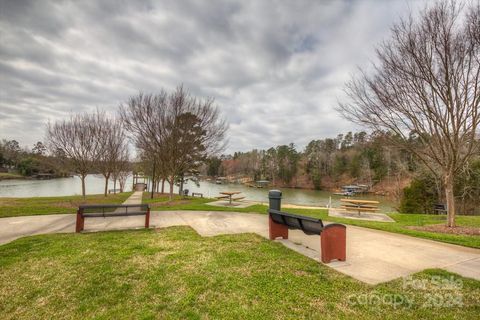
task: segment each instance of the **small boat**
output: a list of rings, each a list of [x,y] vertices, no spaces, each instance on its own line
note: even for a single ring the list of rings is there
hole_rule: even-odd
[[[226,182],[227,180],[227,178],[225,177],[218,177],[215,181],[216,184],[222,184]]]
[[[344,191],[343,192],[339,192],[333,193],[335,195],[348,196],[346,197],[353,196],[355,195],[355,192],[351,191]]]
[[[268,186],[269,182],[268,180],[258,180],[260,181],[256,181],[256,188],[263,188],[267,186]]]

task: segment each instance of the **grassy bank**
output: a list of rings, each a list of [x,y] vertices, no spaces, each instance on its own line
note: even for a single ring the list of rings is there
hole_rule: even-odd
[[[282,245],[252,234],[201,237],[188,227],[175,227],[159,230],[148,230],[78,234],[45,235],[23,238],[0,247],[0,313],[3,319],[57,319],[61,318],[136,319],[318,319],[407,319],[476,319],[480,311],[480,282],[455,276],[440,270],[429,270],[415,275],[414,279],[427,281],[427,288],[419,290],[403,284],[402,279],[375,286],[366,285],[286,248]],[[447,279],[452,276],[462,286],[449,290],[438,288],[430,283],[433,276]],[[430,306],[432,290],[446,300],[440,305]],[[450,297],[456,298],[454,305],[449,305]],[[379,305],[376,297],[384,299]],[[389,303],[394,296],[396,304]]]
[[[25,179],[25,177],[19,174],[11,173],[0,172],[0,181],[2,180],[19,179]]]
[[[79,204],[85,204],[122,203],[131,195],[131,191],[127,193],[111,194],[106,197],[103,195],[87,195],[85,199],[81,196],[44,197],[20,198],[8,198],[0,197],[0,218],[5,217],[52,214],[71,213],[75,213]]]
[[[439,241],[476,248],[480,248],[480,236],[450,234],[422,231],[410,229],[407,227],[432,225],[445,223],[447,217],[436,215],[414,214],[405,214],[393,213],[388,215],[396,222],[383,222],[365,221],[332,217],[328,216],[327,210],[321,209],[305,209],[291,208],[284,211],[315,217],[329,221],[364,227],[402,234]],[[205,204],[213,199],[197,198],[190,198],[186,199],[177,196],[174,201],[168,201],[167,195],[156,195],[155,199],[150,199],[150,194],[144,193],[143,202],[151,204],[152,210],[162,211],[163,210],[195,210],[218,211],[252,212],[257,213],[266,214],[268,208],[263,205],[254,205],[247,208],[223,207],[216,207]],[[457,216],[457,226],[474,227],[480,228],[480,216]]]

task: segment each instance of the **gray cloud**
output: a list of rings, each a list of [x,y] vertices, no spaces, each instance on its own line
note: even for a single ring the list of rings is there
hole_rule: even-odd
[[[373,57],[374,45],[388,36],[391,24],[410,11],[426,5],[426,1],[393,0],[389,1],[242,1],[29,1],[1,0],[0,5],[0,138],[18,139],[23,144],[32,145],[35,141],[43,139],[46,121],[66,117],[70,113],[102,108],[114,113],[117,105],[139,91],[154,92],[160,88],[172,89],[181,82],[196,95],[214,97],[230,125],[228,151],[246,150],[293,142],[302,147],[310,140],[358,129],[339,117],[333,109],[342,95],[343,84],[358,66],[365,66]]]

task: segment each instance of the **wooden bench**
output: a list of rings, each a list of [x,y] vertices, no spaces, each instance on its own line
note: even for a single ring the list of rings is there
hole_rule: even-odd
[[[341,261],[346,261],[346,226],[341,224],[334,223],[332,224],[324,225],[322,220],[320,219],[283,212],[269,208],[269,238],[273,240],[279,237],[284,239],[288,239],[288,229],[295,229],[303,231],[306,235],[320,235],[321,247],[321,258],[322,262],[327,263],[335,259]]]
[[[434,206],[434,210],[435,214],[447,214],[447,206],[444,204],[435,204]]]
[[[109,189],[108,191],[109,195],[111,193],[115,193],[120,192],[120,189]]]
[[[145,228],[149,228],[150,212],[150,206],[146,204],[116,205],[114,204],[95,204],[91,205],[80,205],[77,211],[76,222],[76,233],[80,232],[84,230],[84,224],[85,218],[101,218],[113,217],[130,216],[145,215]]]
[[[231,197],[227,196],[218,196],[214,198],[221,199],[228,199]]]
[[[197,196],[198,197],[203,198],[203,193],[193,192],[192,195],[192,197],[196,197]]]
[[[243,199],[246,197],[235,197],[237,198],[232,198],[233,201],[238,201]]]

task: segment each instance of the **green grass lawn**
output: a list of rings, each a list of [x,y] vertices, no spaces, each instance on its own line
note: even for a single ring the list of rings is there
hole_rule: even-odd
[[[43,235],[23,238],[0,247],[0,318],[5,319],[204,319],[451,319],[477,319],[480,312],[480,282],[460,277],[441,270],[428,270],[414,275],[415,281],[426,281],[426,286],[420,289],[405,285],[402,279],[374,286],[364,284],[286,248],[282,245],[253,234],[229,235],[202,237],[188,227],[174,227],[160,230],[145,230],[74,234]],[[450,279],[461,285],[448,289],[434,284],[431,278],[444,280]]]
[[[103,195],[87,195],[85,200],[82,196],[43,197],[21,198],[8,198],[0,197],[0,218],[5,217],[52,214],[71,213],[75,213],[80,204],[99,204],[110,203],[115,204],[124,202],[132,193],[125,193],[111,194],[106,197]]]
[[[288,212],[315,217],[329,221],[381,230],[434,240],[476,248],[480,248],[480,236],[466,235],[446,234],[408,229],[407,226],[421,226],[445,223],[446,216],[420,214],[406,214],[394,213],[388,214],[396,223],[386,222],[365,221],[332,217],[328,216],[327,210],[321,209],[296,209],[291,208],[283,210]],[[191,198],[185,199],[176,195],[174,201],[168,201],[167,195],[157,195],[154,199],[150,199],[150,194],[144,193],[143,202],[149,203],[154,211],[167,210],[190,210],[223,211],[248,212],[266,214],[268,207],[263,205],[254,205],[246,208],[224,207],[218,207],[207,205],[213,199],[199,198]],[[480,227],[480,216],[457,216],[457,225],[461,226]]]
[[[393,223],[366,221],[329,217],[327,211],[322,209],[303,209],[291,208],[284,211],[320,218],[329,221],[393,232],[429,239],[476,248],[480,248],[480,236],[466,235],[446,234],[408,229],[409,226],[422,226],[445,223],[446,216],[418,214],[405,214],[393,213],[388,215],[397,222]],[[110,195],[106,198],[102,195],[88,195],[86,201],[80,196],[55,197],[17,198],[0,198],[0,217],[9,217],[27,215],[54,214],[59,213],[75,213],[79,204],[86,203],[123,203],[132,193],[121,193],[123,194]],[[206,204],[214,199],[186,197],[186,199],[177,195],[173,201],[169,201],[167,195],[157,195],[154,199],[150,199],[150,194],[144,193],[143,202],[151,205],[153,211],[174,210],[229,211],[266,214],[268,208],[264,205],[255,205],[245,208],[211,206]],[[457,222],[458,226],[480,227],[480,216],[457,216]]]

